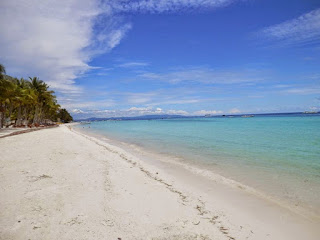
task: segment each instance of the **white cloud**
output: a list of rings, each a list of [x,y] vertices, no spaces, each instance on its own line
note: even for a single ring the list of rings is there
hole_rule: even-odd
[[[165,112],[160,108],[155,108],[155,109],[149,106],[150,107],[132,107],[127,110],[123,111],[122,110],[122,114],[124,114],[124,112],[130,113],[129,115],[137,116],[141,115],[152,114],[164,114]]]
[[[167,114],[174,115],[188,115],[190,114],[186,111],[182,110],[169,110],[168,109]]]
[[[236,108],[232,108],[234,109],[230,109],[228,113],[233,114],[238,114],[242,112],[242,111]]]
[[[214,115],[221,114],[224,112],[220,110],[201,110],[199,111],[194,112],[195,115],[208,115],[206,114]]]
[[[290,20],[273,26],[268,27],[259,32],[259,35],[270,40],[279,41],[285,44],[304,44],[315,43],[315,42],[319,43],[320,39],[320,9],[317,9],[302,15],[295,19]]]
[[[9,74],[20,77],[37,76],[49,83],[54,89],[77,92],[83,90],[75,85],[75,78],[92,68],[87,64],[96,54],[110,50],[116,46],[124,36],[127,31],[131,28],[131,24],[122,24],[117,17],[112,15],[111,8],[106,5],[101,7],[99,0],[94,0],[90,1],[84,0],[45,1],[39,0],[2,0],[0,3],[0,28],[1,34],[0,41],[1,63],[5,65]],[[99,21],[101,17],[105,20],[103,26]]]
[[[138,75],[139,78],[150,80],[155,80],[169,82],[173,84],[184,82],[198,82],[208,84],[224,84],[247,83],[252,83],[260,81],[264,79],[259,71],[255,70],[245,70],[247,69],[241,71],[227,70],[214,69],[206,67],[191,67],[187,69],[176,70],[166,73],[153,73],[149,72]]]
[[[149,111],[153,109],[150,107],[132,107],[127,110],[129,111]]]
[[[77,114],[82,113],[86,113],[80,109],[72,109],[71,112]]]
[[[237,0],[200,0],[202,1],[196,0],[160,0],[162,1],[156,0],[122,0],[120,1],[111,1],[111,5],[116,11],[125,12],[159,13],[166,12],[173,12],[186,10],[187,11],[197,10],[201,9],[202,10],[206,10],[224,6],[236,1]]]

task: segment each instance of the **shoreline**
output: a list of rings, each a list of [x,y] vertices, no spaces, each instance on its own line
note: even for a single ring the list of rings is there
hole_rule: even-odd
[[[314,221],[320,222],[320,216],[318,210],[313,208],[306,208],[307,203],[303,206],[287,199],[283,199],[279,197],[270,195],[270,194],[260,189],[255,188],[245,183],[237,181],[237,180],[224,175],[222,171],[216,171],[205,164],[200,162],[193,162],[187,161],[182,157],[173,156],[169,154],[159,154],[156,150],[137,145],[133,143],[129,143],[109,136],[92,132],[89,129],[73,128],[73,130],[80,133],[94,138],[111,145],[122,149],[126,152],[128,152],[143,161],[144,165],[149,163],[152,166],[159,167],[163,164],[168,164],[179,172],[179,169],[185,169],[184,175],[192,174],[196,176],[203,177],[210,181],[214,181],[232,188],[239,189],[246,192],[246,193],[270,202],[295,213],[304,218]]]
[[[167,156],[164,161],[163,155],[159,155],[151,150],[145,155],[147,149],[135,146],[134,144],[128,143],[110,138],[103,135],[94,134],[80,128],[73,128],[73,130],[93,139],[93,141],[98,141],[102,144],[107,144],[113,147],[120,148],[120,152],[130,153],[133,156],[141,161],[141,164],[151,168],[156,167],[158,172],[160,170],[168,171],[170,173],[164,177],[174,183],[183,181],[189,183],[188,188],[195,182],[199,181],[202,186],[204,182],[208,186],[212,184],[212,182],[217,183],[222,186],[218,187],[220,193],[218,194],[226,195],[230,194],[230,188],[236,191],[231,194],[236,198],[240,194],[243,201],[256,201],[257,208],[264,207],[267,212],[270,208],[274,208],[281,212],[290,218],[301,218],[310,223],[319,224],[320,220],[319,215],[315,214],[303,208],[294,207],[294,205],[287,205],[287,202],[271,197],[265,193],[232,179],[222,176],[221,174],[200,168],[196,165],[189,163],[185,163],[178,161],[172,161],[172,156]],[[172,179],[171,176],[179,176]],[[246,206],[249,212],[250,206]],[[153,159],[151,163],[149,159]],[[179,187],[183,188],[186,186],[181,186]],[[220,202],[224,202],[223,198]],[[169,167],[164,165],[169,165]]]
[[[78,238],[91,239],[117,238],[130,239],[316,239],[320,236],[317,226],[319,222],[311,221],[276,205],[244,192],[239,188],[230,188],[216,181],[209,180],[190,173],[186,174],[186,170],[164,162],[156,164],[144,161],[121,148],[76,131],[70,131],[66,125],[59,127],[0,139],[0,149],[4,154],[1,160],[1,185],[3,196],[0,207],[1,239],[23,239],[27,236],[31,238],[52,239],[58,237],[62,239]]]

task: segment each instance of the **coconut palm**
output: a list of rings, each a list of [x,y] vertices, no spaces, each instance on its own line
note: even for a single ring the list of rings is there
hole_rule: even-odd
[[[16,93],[15,90],[15,83],[3,77],[0,79],[0,110],[1,114],[0,119],[0,126],[2,127],[6,122],[6,117],[10,117],[11,113],[12,113],[13,103],[13,97],[14,99]],[[6,116],[6,114],[8,111],[8,116]]]
[[[5,125],[9,126],[13,120],[16,126],[26,125],[31,122],[35,125],[37,125],[48,122],[47,120],[54,121],[62,114],[59,113],[67,111],[65,109],[61,110],[53,91],[49,90],[49,86],[43,81],[36,77],[29,78],[29,80],[13,78],[5,74],[5,69],[3,65],[0,65],[0,128]],[[71,116],[63,120],[71,121],[72,117]]]
[[[16,106],[16,121],[15,125],[17,126],[21,126],[23,121],[24,121],[28,122],[28,114],[33,107],[37,102],[37,97],[35,94],[34,90],[30,88],[30,82],[22,78],[20,80],[16,79],[15,78],[16,90],[15,100]]]
[[[49,100],[51,96],[49,95],[53,94],[53,91],[48,91],[48,85],[43,81],[36,77],[30,78],[32,77],[29,77],[30,81],[30,86],[35,92],[37,96],[37,103],[35,106],[35,111],[33,120],[33,124],[38,124],[41,122],[43,113],[43,108],[46,103],[50,101]]]

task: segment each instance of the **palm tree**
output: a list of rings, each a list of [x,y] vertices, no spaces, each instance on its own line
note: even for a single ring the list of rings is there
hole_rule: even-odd
[[[25,79],[21,78],[20,80],[16,79],[15,78],[16,88],[16,97],[15,95],[16,107],[17,111],[16,112],[17,116],[16,117],[16,121],[15,125],[17,126],[21,126],[23,121],[28,119],[28,114],[27,116],[28,109],[36,104],[37,100],[37,99],[34,93],[34,90],[30,88],[30,82],[26,81]]]
[[[32,77],[34,78],[29,77],[30,81],[30,86],[35,92],[37,96],[37,103],[35,106],[35,111],[33,120],[33,124],[39,124],[41,120],[42,110],[42,108],[45,103],[46,98],[49,93],[48,94],[47,88],[48,90],[48,85],[38,78],[36,77]]]
[[[33,115],[34,106],[37,104],[38,100],[36,92],[33,89],[29,88],[28,88],[25,95],[24,102],[23,118],[25,123],[23,124],[26,125],[29,123],[29,119],[34,117],[33,116],[32,113]]]
[[[15,97],[16,91],[15,93],[16,90],[14,82],[11,81],[2,77],[0,80],[0,114],[1,112],[0,121],[0,127],[4,127],[3,126],[6,122],[6,113],[9,108],[9,112],[8,117],[10,117],[12,111],[13,105],[13,98]]]
[[[54,92],[49,90],[49,86],[43,81],[36,77],[29,78],[29,80],[13,78],[4,74],[5,70],[4,66],[0,64],[0,129],[5,125],[8,127],[12,121],[15,121],[15,126],[20,126],[29,124],[29,120],[32,121],[33,125],[37,125],[48,122],[47,120],[56,121],[59,116],[63,114],[63,120],[70,121],[73,119],[65,109],[60,109],[60,106],[57,102]]]
[[[4,74],[6,73],[5,67],[1,64],[0,65],[0,78],[2,79]]]
[[[34,89],[35,92],[37,96],[37,99],[38,103],[36,104],[34,117],[33,122],[33,124],[40,124],[51,110],[51,108],[55,109],[57,104],[56,98],[54,95],[54,91],[50,91],[48,90],[49,86],[43,81],[36,77],[32,78],[30,76],[30,85],[32,89]]]

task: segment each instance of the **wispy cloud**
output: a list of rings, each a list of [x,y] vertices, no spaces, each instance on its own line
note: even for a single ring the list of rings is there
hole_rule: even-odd
[[[193,97],[189,96],[185,93],[179,93],[179,90],[170,91],[164,90],[157,90],[155,91],[148,92],[142,93],[124,93],[122,100],[126,104],[132,105],[137,104],[143,104],[149,106],[175,105],[180,105],[196,103],[203,101],[197,97]]]
[[[302,87],[298,87],[285,89],[281,91],[281,93],[292,94],[303,95],[307,95],[320,94],[320,87],[318,86],[304,86]]]
[[[247,83],[251,83],[260,81],[264,79],[260,71],[251,69],[247,70],[238,71],[232,70],[224,70],[214,69],[206,67],[190,67],[192,68],[178,70],[165,73],[158,73],[148,72],[138,75],[139,78],[147,79],[152,80],[156,80],[169,82],[173,84],[183,82],[196,82],[208,84],[224,84]]]
[[[81,100],[76,101],[75,98],[68,99],[64,98],[63,97],[61,106],[64,108],[71,109],[81,109],[85,111],[87,111],[87,109],[93,109],[97,110],[110,107],[115,106],[116,102],[112,99],[104,99],[93,101]]]
[[[202,1],[196,0],[160,0],[162,1],[156,0],[126,0],[114,1],[110,0],[113,9],[120,12],[138,12],[147,13],[145,12],[154,13],[172,12],[183,11],[202,10],[206,10],[225,6],[237,1],[238,0],[200,0]]]
[[[214,115],[221,114],[224,112],[220,110],[201,110],[199,111],[194,112],[194,115],[208,115],[206,114]]]
[[[145,92],[123,92],[118,94],[118,103],[129,105],[140,105],[157,107],[160,106],[164,106],[168,107],[173,106],[177,107],[178,105],[180,106],[189,107],[197,104],[206,102],[207,103],[220,102],[224,102],[237,101],[239,98],[231,97],[223,97],[223,98],[215,96],[213,97],[215,91],[208,88],[204,89],[202,88],[194,87],[191,89],[188,87],[177,87],[170,89],[166,88]]]
[[[258,34],[259,36],[271,41],[276,41],[274,42],[285,44],[295,44],[304,45],[309,44],[320,43],[320,9],[317,9],[310,12],[304,14],[295,19],[290,20],[279,24],[268,27],[262,30]]]
[[[185,97],[181,99],[180,97],[180,99],[172,97],[167,97],[167,100],[159,99],[159,98],[157,99],[153,102],[149,103],[150,106],[167,105],[182,105],[198,103],[202,101],[204,101],[207,99],[201,99],[193,97]]]
[[[133,104],[146,104],[151,102],[158,94],[159,93],[155,91],[153,92],[135,93],[123,93],[124,97],[128,103],[132,105]]]
[[[174,115],[188,115],[190,114],[186,111],[182,110],[169,110],[168,109],[167,114]]]
[[[176,110],[177,109],[182,110],[191,109],[193,110],[201,108],[201,106],[209,104],[222,105],[226,104],[230,105],[239,101],[239,98],[234,96],[222,97],[210,88],[204,89],[200,87],[195,87],[191,89],[188,87],[175,87],[170,89],[166,88],[153,90],[144,92],[134,92],[112,91],[99,90],[86,92],[86,94],[81,94],[81,97],[77,96],[73,97],[68,96],[61,97],[62,103],[62,107],[70,109],[79,109],[86,112],[89,110],[114,109],[122,109],[127,108],[129,109],[133,106],[141,109],[160,108]],[[95,96],[93,101],[91,96]],[[130,110],[139,110],[134,108]]]
[[[128,68],[143,67],[147,66],[150,64],[146,62],[126,62],[124,63],[123,63],[116,65],[117,67]]]

